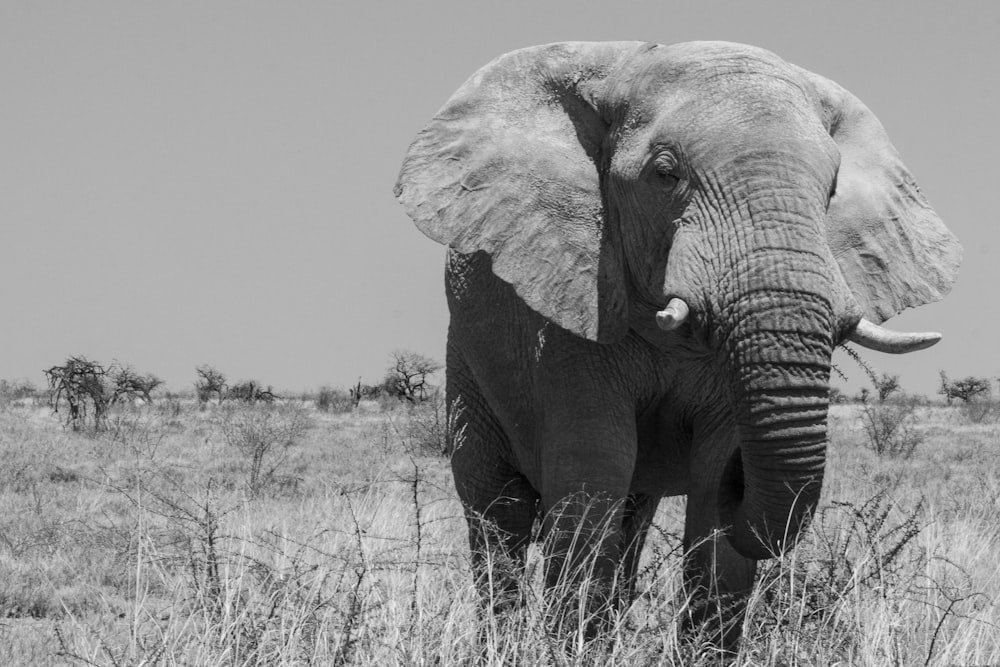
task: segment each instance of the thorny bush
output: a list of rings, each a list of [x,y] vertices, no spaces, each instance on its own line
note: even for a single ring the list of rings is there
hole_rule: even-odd
[[[297,444],[311,424],[311,419],[307,411],[299,406],[287,405],[259,404],[251,407],[232,407],[223,413],[221,427],[226,442],[240,453],[245,468],[247,488],[251,496],[256,496],[268,485],[278,480],[282,466],[287,462],[291,449]]]
[[[915,414],[918,406],[917,401],[910,396],[898,399],[884,402],[874,402],[868,401],[862,404],[859,416],[865,433],[865,445],[879,456],[899,457],[909,459],[923,439],[923,435],[917,430]]]

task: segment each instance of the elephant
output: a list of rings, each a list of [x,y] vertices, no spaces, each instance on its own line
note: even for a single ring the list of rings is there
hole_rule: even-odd
[[[927,202],[875,115],[856,97],[836,83],[757,47],[732,43],[565,42],[525,48],[502,55],[472,75],[415,138],[402,164],[394,193],[423,234],[448,247],[444,280],[450,317],[445,355],[455,488],[466,509],[473,568],[486,604],[514,600],[536,519],[547,544],[544,579],[551,590],[590,557],[588,605],[613,609],[631,597],[646,533],[661,497],[686,495],[683,580],[690,597],[684,627],[713,627],[715,642],[736,647],[758,561],[786,552],[805,528],[819,500],[825,464],[831,355],[845,341],[886,353],[912,352],[935,344],[941,334],[893,331],[880,324],[905,309],[938,300],[949,293],[961,260],[962,247]],[[497,561],[511,564],[506,574],[488,571]]]

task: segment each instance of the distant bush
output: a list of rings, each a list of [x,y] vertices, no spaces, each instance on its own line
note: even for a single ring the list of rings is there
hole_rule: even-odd
[[[195,384],[196,394],[200,405],[206,404],[214,395],[217,399],[220,406],[224,398],[227,386],[225,374],[213,367],[206,364],[195,368],[198,379]]]
[[[38,396],[39,392],[38,388],[30,381],[26,379],[14,380],[10,380],[0,379],[0,406],[8,405],[17,401],[23,401],[27,399],[33,400]]]
[[[916,412],[918,401],[910,397],[902,396],[894,400],[883,402],[863,401],[860,417],[866,438],[865,445],[879,456],[909,458],[923,439],[923,435],[916,429]]]
[[[107,374],[113,385],[112,392],[117,397],[126,397],[132,400],[140,399],[147,404],[153,404],[152,392],[164,383],[161,379],[150,373],[141,375],[129,366],[113,366]]]
[[[317,409],[324,412],[349,412],[355,405],[352,395],[347,392],[327,386],[320,388],[315,400]]]
[[[349,391],[352,408],[356,408],[362,399],[371,400],[377,400],[381,398],[385,392],[385,387],[382,385],[371,385],[362,383],[360,377],[357,383]]]
[[[66,408],[66,423],[75,431],[87,425],[97,431],[105,426],[108,410],[116,404],[142,399],[148,403],[153,401],[149,393],[163,382],[152,374],[140,375],[131,368],[116,361],[108,368],[83,356],[69,357],[63,365],[54,366],[44,371],[48,383],[50,407],[58,414],[62,406]]]
[[[958,398],[967,404],[980,398],[988,398],[991,393],[991,384],[988,378],[970,376],[959,380],[950,381],[944,371],[940,371],[940,386],[937,393],[944,396],[948,405],[952,404],[953,399]]]
[[[429,384],[430,376],[442,368],[440,362],[426,356],[408,350],[397,350],[391,354],[393,362],[388,369],[383,384],[384,389],[389,395],[412,402],[425,401],[433,392],[434,387]]]
[[[180,398],[175,395],[168,393],[163,400],[157,403],[156,407],[156,411],[159,415],[167,420],[167,423],[175,427],[182,427],[181,418],[184,412],[183,404]]]
[[[408,418],[400,434],[405,446],[410,449],[426,453],[448,454],[446,407],[443,392],[437,390],[427,400],[413,405],[409,411]]]
[[[277,398],[270,385],[265,389],[261,384],[253,380],[248,380],[236,384],[229,388],[225,395],[227,399],[234,400],[249,404],[253,404],[259,402],[272,402]]]
[[[894,394],[901,394],[902,390],[899,381],[899,375],[891,376],[884,372],[880,378],[871,378],[877,393],[879,403],[884,403]]]
[[[449,457],[465,438],[465,427],[455,429],[456,421],[464,409],[462,402],[457,400],[448,408],[444,391],[438,389],[426,401],[412,404],[396,402],[397,406],[405,406],[405,410],[388,410],[389,418],[404,447],[411,453],[443,455]]]
[[[266,405],[252,408],[244,407],[227,408],[222,421],[222,432],[227,443],[241,454],[246,477],[246,486],[251,496],[257,496],[267,486],[279,478],[281,469],[287,461],[291,448],[297,444],[311,424],[308,414],[302,407]]]
[[[103,366],[82,356],[70,357],[62,366],[54,366],[45,371],[50,393],[49,400],[53,412],[59,413],[61,407],[66,406],[66,422],[74,430],[78,430],[87,423],[89,417],[94,428],[99,428],[110,404],[110,394],[107,390],[105,383],[106,370]]]
[[[988,397],[984,398],[980,397],[969,401],[964,402],[958,406],[959,412],[968,423],[979,424],[995,421],[1000,417],[1000,404]]]

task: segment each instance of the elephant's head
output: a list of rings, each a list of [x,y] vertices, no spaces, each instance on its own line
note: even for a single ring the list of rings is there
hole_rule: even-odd
[[[640,320],[711,345],[725,371],[742,442],[731,487],[720,491],[720,512],[732,522],[731,541],[739,552],[758,559],[784,547],[817,503],[825,454],[828,383],[832,349],[847,338],[884,351],[908,351],[934,343],[937,334],[897,334],[877,325],[901,310],[942,298],[955,278],[962,249],[923,198],[874,115],[855,97],[831,81],[791,65],[765,50],[727,43],[692,43],[670,46],[630,43],[560,43],[520,50],[496,59],[467,81],[412,144],[397,185],[397,195],[425,235],[465,253],[483,250],[491,255],[494,272],[513,287],[531,308],[579,336],[607,344],[618,340]]]

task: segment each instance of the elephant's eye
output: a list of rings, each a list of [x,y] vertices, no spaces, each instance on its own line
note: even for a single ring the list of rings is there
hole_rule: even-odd
[[[657,156],[654,161],[656,171],[659,176],[672,185],[680,181],[681,176],[679,166],[676,158],[672,153],[664,152]]]

